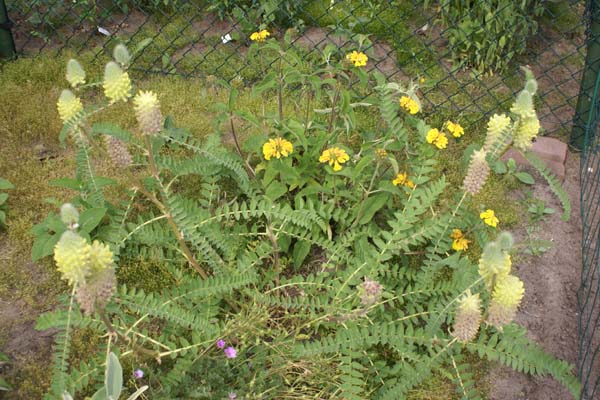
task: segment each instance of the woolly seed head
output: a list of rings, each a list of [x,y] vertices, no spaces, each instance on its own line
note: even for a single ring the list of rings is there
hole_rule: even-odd
[[[61,219],[63,223],[72,229],[76,228],[79,220],[79,214],[77,209],[70,203],[66,203],[61,206],[60,213]]]
[[[105,144],[106,146],[107,152],[114,164],[121,167],[125,167],[129,166],[133,163],[133,159],[126,146],[124,142],[112,136],[108,135],[104,135]]]
[[[131,96],[131,82],[127,73],[122,70],[117,63],[110,61],[105,68],[103,85],[105,96],[113,103],[120,101],[127,101]]]
[[[86,74],[83,68],[78,61],[74,59],[70,59],[67,64],[66,75],[66,79],[73,88],[74,88],[81,84],[85,83]]]
[[[97,306],[103,308],[113,295],[115,287],[115,275],[113,269],[107,269],[98,272],[90,276],[85,283],[78,286],[76,292],[76,298],[82,309],[86,315],[91,315]]]
[[[63,233],[54,250],[54,259],[57,265],[57,269],[61,272],[62,278],[66,280],[71,284],[84,284],[86,278],[90,272],[91,261],[90,256],[90,245],[81,237],[76,233],[70,230],[68,230]]]
[[[485,183],[490,172],[490,169],[486,157],[487,153],[483,149],[474,152],[471,157],[468,170],[463,182],[463,189],[472,195],[477,194],[481,189]]]
[[[469,290],[466,295],[462,297],[459,303],[455,318],[452,335],[462,342],[466,343],[474,339],[478,332],[481,321],[481,302],[478,294],[472,295]]]

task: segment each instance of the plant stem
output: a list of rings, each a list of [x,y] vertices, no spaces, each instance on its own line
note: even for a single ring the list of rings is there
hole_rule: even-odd
[[[333,100],[332,105],[332,109],[329,121],[327,132],[328,135],[331,134],[336,116],[336,110],[337,102],[339,101],[340,93],[340,86],[339,82],[336,86],[336,91]]]
[[[208,278],[208,274],[206,272],[198,263],[193,256],[182,235],[171,213],[164,204],[157,199],[153,194],[150,198],[161,210],[166,217],[187,260],[193,267],[204,279]],[[151,171],[153,175],[161,187],[163,188],[159,178],[159,172],[155,160],[149,135],[145,135],[144,137],[147,150],[149,154],[148,154]]]
[[[251,178],[255,178],[255,172],[246,159],[245,159],[243,154],[238,140],[237,135],[233,121],[233,115],[230,111],[229,118],[231,132],[234,142],[236,149],[240,157],[243,161],[248,173]]]
[[[283,88],[283,71],[282,66],[283,54],[286,54],[281,51],[280,52],[278,78],[278,110],[279,122],[282,123],[283,119],[283,96],[282,92]]]
[[[95,307],[96,311],[100,317],[100,318],[106,327],[109,333],[110,337],[117,337],[126,343],[132,346],[134,350],[152,357],[155,358],[159,353],[137,345],[128,337],[122,334],[122,333],[115,329],[112,323],[106,314],[104,308],[100,307]]]

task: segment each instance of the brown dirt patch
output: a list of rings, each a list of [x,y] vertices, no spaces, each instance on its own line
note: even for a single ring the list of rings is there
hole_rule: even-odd
[[[581,224],[579,210],[579,156],[570,153],[566,165],[566,177],[564,187],[569,194],[572,204],[572,218],[566,222],[560,220],[560,204],[546,184],[538,183],[533,187],[533,196],[558,211],[543,222],[534,236],[554,243],[554,247],[539,257],[524,256],[514,260],[515,272],[524,282],[526,291],[523,303],[515,321],[529,330],[529,337],[550,353],[573,364],[577,361],[578,338],[577,333],[577,293],[581,270]],[[526,399],[531,400],[560,400],[573,399],[568,391],[557,382],[550,378],[531,377],[514,371],[505,367],[496,367],[489,375],[491,389],[490,400]],[[527,238],[524,224],[513,232],[517,243]],[[522,192],[515,197],[523,197]],[[537,182],[543,182],[538,177]]]

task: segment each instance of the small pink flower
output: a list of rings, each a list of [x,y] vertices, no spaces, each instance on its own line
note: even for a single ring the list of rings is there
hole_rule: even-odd
[[[228,347],[224,349],[224,352],[227,358],[235,358],[237,357],[237,353],[234,347]]]
[[[216,343],[217,348],[222,349],[225,347],[226,343],[223,339],[219,339]]]
[[[228,398],[231,400],[235,400],[237,397],[236,393],[232,392],[230,394],[229,392]]]
[[[133,374],[136,379],[140,379],[144,377],[144,372],[140,369],[136,369],[133,373]]]

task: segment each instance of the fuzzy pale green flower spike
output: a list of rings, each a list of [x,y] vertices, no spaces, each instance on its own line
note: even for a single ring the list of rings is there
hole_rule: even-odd
[[[112,61],[106,64],[104,76],[103,85],[105,96],[113,103],[120,101],[127,101],[127,99],[131,97],[131,82],[127,73],[122,70],[117,63]]]
[[[91,272],[94,273],[101,270],[110,269],[113,267],[113,254],[108,246],[98,241],[94,241],[91,246],[90,251],[90,264]]]
[[[83,106],[81,100],[76,96],[69,89],[64,89],[61,94],[57,103],[57,108],[59,116],[65,125],[68,121],[69,122],[78,116],[81,111],[83,111]]]
[[[91,257],[90,253],[91,247],[85,240],[75,232],[68,230],[63,233],[54,250],[54,259],[57,265],[57,269],[61,272],[62,278],[67,280],[71,284],[79,285],[84,284],[86,278],[90,272],[91,262]]]
[[[67,80],[73,88],[74,88],[81,84],[84,84],[85,82],[86,75],[84,70],[78,61],[74,59],[70,59],[67,64],[66,77]]]
[[[488,323],[500,329],[505,325],[511,322],[514,318],[525,292],[523,283],[517,276],[509,275],[503,279],[498,281],[493,291],[492,298],[488,312]]]
[[[486,138],[483,148],[486,151],[492,151],[496,143],[501,140],[504,135],[506,130],[510,128],[512,122],[510,118],[504,114],[494,114],[488,121]]]

